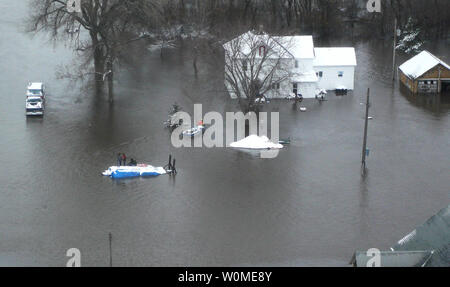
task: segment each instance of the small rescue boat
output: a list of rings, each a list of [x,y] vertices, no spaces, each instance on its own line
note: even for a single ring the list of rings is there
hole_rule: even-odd
[[[105,176],[110,176],[111,178],[118,179],[124,178],[145,177],[153,177],[168,173],[163,167],[155,167],[150,165],[144,164],[139,164],[136,166],[111,166],[101,174]]]

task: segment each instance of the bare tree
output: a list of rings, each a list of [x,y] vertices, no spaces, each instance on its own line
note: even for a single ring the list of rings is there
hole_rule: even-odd
[[[274,87],[281,84],[292,76],[292,70],[294,66],[293,56],[289,51],[291,44],[282,37],[274,37],[264,33],[258,34],[252,32],[248,32],[224,44],[225,54],[225,85],[229,93],[237,97],[242,110],[245,112],[254,111],[258,108],[255,102],[258,98],[261,98]]]
[[[109,101],[113,101],[113,88],[114,64],[127,44],[141,38],[136,36],[137,26],[146,25],[155,17],[158,6],[156,1],[146,0],[81,0],[81,12],[69,11],[67,5],[67,1],[61,0],[34,0],[31,5],[34,11],[29,21],[29,32],[35,32],[44,31],[49,32],[54,41],[61,40],[69,41],[73,45],[74,49],[82,54],[85,60],[81,67],[88,67],[87,63],[93,61],[94,67],[93,71],[86,71],[86,74],[94,74],[97,95],[102,94],[105,80],[108,84]],[[89,36],[87,41],[82,39],[83,32],[87,32]]]

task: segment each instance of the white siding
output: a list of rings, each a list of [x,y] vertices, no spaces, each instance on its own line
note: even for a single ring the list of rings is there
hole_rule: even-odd
[[[300,94],[304,97],[302,98],[314,98],[315,96],[315,92],[317,88],[317,84],[315,83],[298,83],[298,94]]]
[[[351,66],[344,66],[340,67],[332,66],[326,66],[320,67],[318,66],[313,68],[317,73],[322,72],[322,77],[319,77],[318,85],[319,89],[334,90],[339,86],[345,86],[347,89],[352,90],[354,89],[354,75],[355,67]],[[342,77],[337,76],[339,72],[344,72]]]

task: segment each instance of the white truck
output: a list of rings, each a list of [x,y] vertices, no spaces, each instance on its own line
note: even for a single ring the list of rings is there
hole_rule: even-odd
[[[26,94],[26,115],[29,116],[43,116],[44,112],[45,100],[45,88],[43,84],[44,83],[37,82],[33,82],[35,83],[29,83],[28,86]]]

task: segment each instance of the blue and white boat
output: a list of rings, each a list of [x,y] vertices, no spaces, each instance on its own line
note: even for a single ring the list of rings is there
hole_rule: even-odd
[[[149,165],[144,164],[140,164],[136,166],[111,166],[101,174],[105,176],[110,176],[111,178],[118,179],[128,178],[143,177],[153,177],[168,173],[163,167],[156,167]]]

